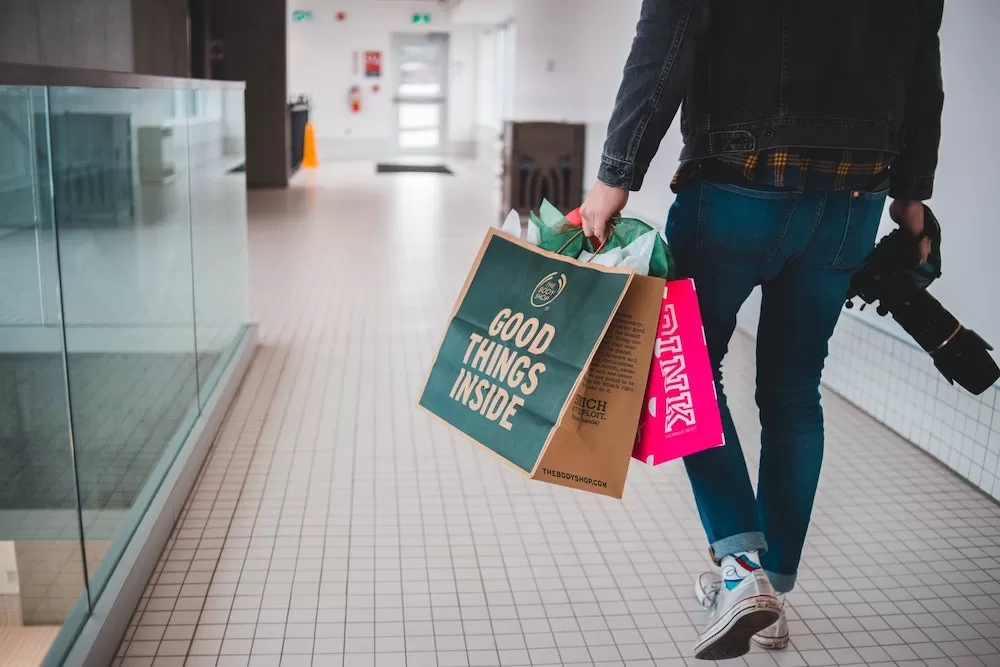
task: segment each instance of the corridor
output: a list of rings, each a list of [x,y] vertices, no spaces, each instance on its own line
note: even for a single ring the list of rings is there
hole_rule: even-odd
[[[681,464],[653,470],[634,461],[622,502],[528,480],[416,410],[416,400],[444,324],[487,225],[497,220],[496,182],[490,175],[458,168],[456,176],[374,175],[370,165],[343,165],[301,173],[288,191],[250,192],[251,313],[260,326],[261,346],[119,650],[115,667],[513,667],[543,665],[614,665],[672,667],[700,664],[689,657],[704,615],[693,599],[693,579],[707,564],[704,539]],[[791,648],[779,653],[754,652],[727,664],[760,667],[879,665],[993,667],[1000,665],[1000,505],[832,393],[826,395],[827,457],[799,588],[790,598]],[[757,460],[752,341],[738,337],[726,369],[730,402],[750,460]]]

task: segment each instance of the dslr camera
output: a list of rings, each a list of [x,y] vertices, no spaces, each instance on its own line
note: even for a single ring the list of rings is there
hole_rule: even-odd
[[[932,359],[939,372],[952,384],[957,383],[975,396],[984,393],[1000,378],[1000,369],[990,354],[992,347],[979,335],[967,328],[927,291],[927,287],[941,275],[941,226],[931,210],[925,205],[925,236],[931,238],[932,248],[928,261],[920,265],[920,241],[904,229],[897,229],[882,239],[852,278],[846,299],[846,308],[852,308],[856,297],[862,301],[861,309],[876,302],[878,315],[890,315]]]

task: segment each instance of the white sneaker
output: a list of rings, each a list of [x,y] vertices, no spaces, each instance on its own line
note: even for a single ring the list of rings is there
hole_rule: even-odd
[[[780,605],[775,592],[763,570],[756,570],[748,574],[734,589],[729,590],[720,584],[712,593],[705,596],[710,613],[709,624],[695,646],[694,652],[697,659],[721,661],[740,657],[748,653],[753,636],[776,622],[780,615]]]
[[[779,615],[777,621],[759,632],[752,637],[753,643],[770,650],[778,650],[785,649],[789,644],[789,631],[784,607],[785,603],[783,597],[779,599]],[[706,609],[711,609],[722,588],[722,577],[714,572],[705,572],[696,581],[696,597],[699,603]]]

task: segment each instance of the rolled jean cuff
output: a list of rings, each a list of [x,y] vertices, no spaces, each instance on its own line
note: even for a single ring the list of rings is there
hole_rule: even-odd
[[[715,542],[711,545],[713,553],[716,559],[720,559],[728,555],[732,555],[743,552],[757,551],[763,554],[767,549],[767,544],[763,532],[748,532],[724,538]]]
[[[769,580],[777,593],[782,594],[792,591],[795,585],[797,578],[797,574],[781,574],[765,570]]]

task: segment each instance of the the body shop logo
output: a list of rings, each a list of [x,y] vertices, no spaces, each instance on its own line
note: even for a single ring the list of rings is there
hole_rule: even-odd
[[[559,297],[566,287],[567,281],[565,274],[554,272],[545,277],[537,284],[532,293],[530,301],[531,305],[537,308],[547,307]]]

